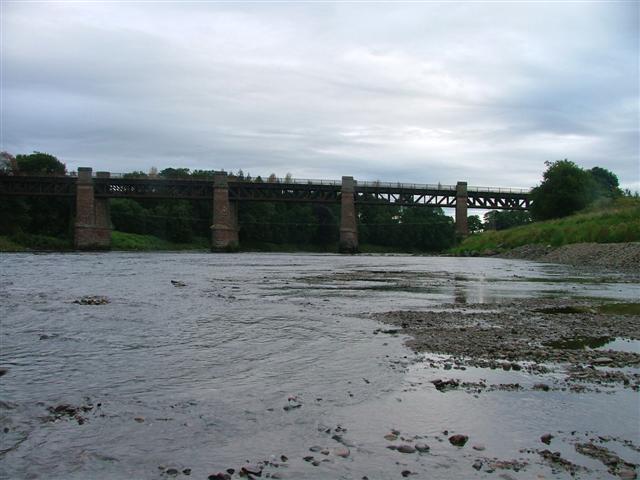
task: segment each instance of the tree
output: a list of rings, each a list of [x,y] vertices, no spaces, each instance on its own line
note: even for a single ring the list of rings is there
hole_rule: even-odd
[[[585,171],[569,160],[565,159],[553,162],[545,162],[547,169],[544,173],[542,183],[531,191],[532,206],[531,211],[532,217],[536,220],[543,220],[563,217],[585,208],[596,198],[596,183],[591,174]]]
[[[471,215],[473,216],[468,216],[467,222],[468,226],[468,229],[470,233],[476,233],[480,232],[483,228],[483,224],[478,215]]]
[[[54,174],[63,175],[66,173],[66,166],[54,156],[49,154],[36,151],[28,155],[16,155],[16,161],[17,167],[20,173],[31,174],[50,175]]]
[[[484,216],[484,223],[483,228],[486,230],[502,230],[513,227],[526,224],[531,222],[531,217],[529,213],[525,211],[501,211],[493,210],[488,212]]]
[[[612,172],[606,169],[597,166],[587,171],[590,174],[596,185],[598,197],[607,198],[615,198],[621,196],[622,192],[619,186],[618,177]]]

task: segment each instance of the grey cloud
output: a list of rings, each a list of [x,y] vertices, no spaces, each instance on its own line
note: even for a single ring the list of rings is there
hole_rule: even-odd
[[[625,185],[640,189],[638,169],[638,19],[628,4],[405,4],[155,4],[21,4],[14,2],[3,8],[3,148],[16,153],[42,149],[61,156],[72,168],[87,164],[114,171],[170,166],[239,169],[259,174],[291,172],[294,176],[338,178],[345,173],[368,179],[453,183],[464,178],[473,184],[527,186],[539,181],[544,161],[567,157],[586,166],[600,165],[616,171]]]

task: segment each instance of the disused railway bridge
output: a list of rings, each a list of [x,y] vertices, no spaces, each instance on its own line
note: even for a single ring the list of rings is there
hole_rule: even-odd
[[[224,172],[216,173],[212,179],[148,177],[134,177],[98,172],[94,175],[91,168],[79,168],[77,174],[61,176],[0,175],[0,196],[59,196],[76,198],[75,244],[78,249],[109,249],[111,228],[108,199],[113,198],[141,198],[207,200],[213,200],[212,250],[225,250],[238,244],[237,202],[246,201],[341,203],[340,247],[343,252],[356,251],[358,246],[356,205],[362,204],[391,204],[408,207],[424,206],[456,208],[456,231],[462,235],[468,234],[467,209],[528,210],[531,203],[529,190],[505,188],[469,187],[466,182],[459,182],[455,185],[428,185],[376,182],[356,182],[352,177],[344,176],[341,181],[321,180],[278,179],[260,182],[230,177]]]

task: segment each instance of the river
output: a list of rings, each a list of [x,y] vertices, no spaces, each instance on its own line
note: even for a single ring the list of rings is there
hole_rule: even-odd
[[[499,473],[471,468],[477,456],[524,460],[528,466],[504,473],[515,478],[570,478],[567,472],[555,471],[527,449],[545,432],[574,431],[638,442],[639,392],[620,387],[605,394],[584,392],[498,391],[474,395],[464,391],[438,392],[429,381],[444,374],[404,346],[405,336],[373,332],[388,327],[370,318],[376,312],[425,309],[444,304],[508,303],[514,299],[555,296],[628,300],[638,296],[638,285],[616,276],[600,282],[597,275],[563,266],[512,260],[387,255],[353,256],[297,254],[111,253],[97,254],[0,254],[0,366],[9,370],[0,380],[0,477],[12,479],[115,479],[204,478],[232,467],[236,478],[241,465],[267,461],[261,476],[274,478],[345,479],[420,478],[498,478]],[[458,378],[531,384],[543,377],[525,372],[470,368],[457,372]],[[430,446],[429,452],[405,454],[389,449],[384,437],[395,428],[401,437],[418,438]],[[598,461],[578,455],[567,441],[553,447],[590,470],[586,478],[614,478]],[[87,407],[78,419],[53,415],[49,409],[62,404]],[[609,445],[630,463],[640,463],[640,452],[619,442]],[[465,448],[453,447],[444,431],[467,434],[471,439]],[[73,302],[85,296],[106,296],[108,305],[84,305]],[[482,443],[483,452],[470,448]]]

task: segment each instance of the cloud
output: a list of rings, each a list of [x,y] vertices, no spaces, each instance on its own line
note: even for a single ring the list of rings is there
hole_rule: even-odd
[[[638,15],[632,2],[581,4],[303,4],[181,4],[37,3],[4,2],[2,19],[3,103],[2,148],[13,152],[48,151],[61,157],[72,168],[85,165],[116,172],[170,166],[241,169],[260,175],[292,173],[295,177],[336,178],[348,174],[364,180],[455,183],[459,179],[477,185],[532,186],[539,181],[546,160],[568,158],[587,168],[598,164],[617,173],[625,187],[640,188],[638,109]]]

